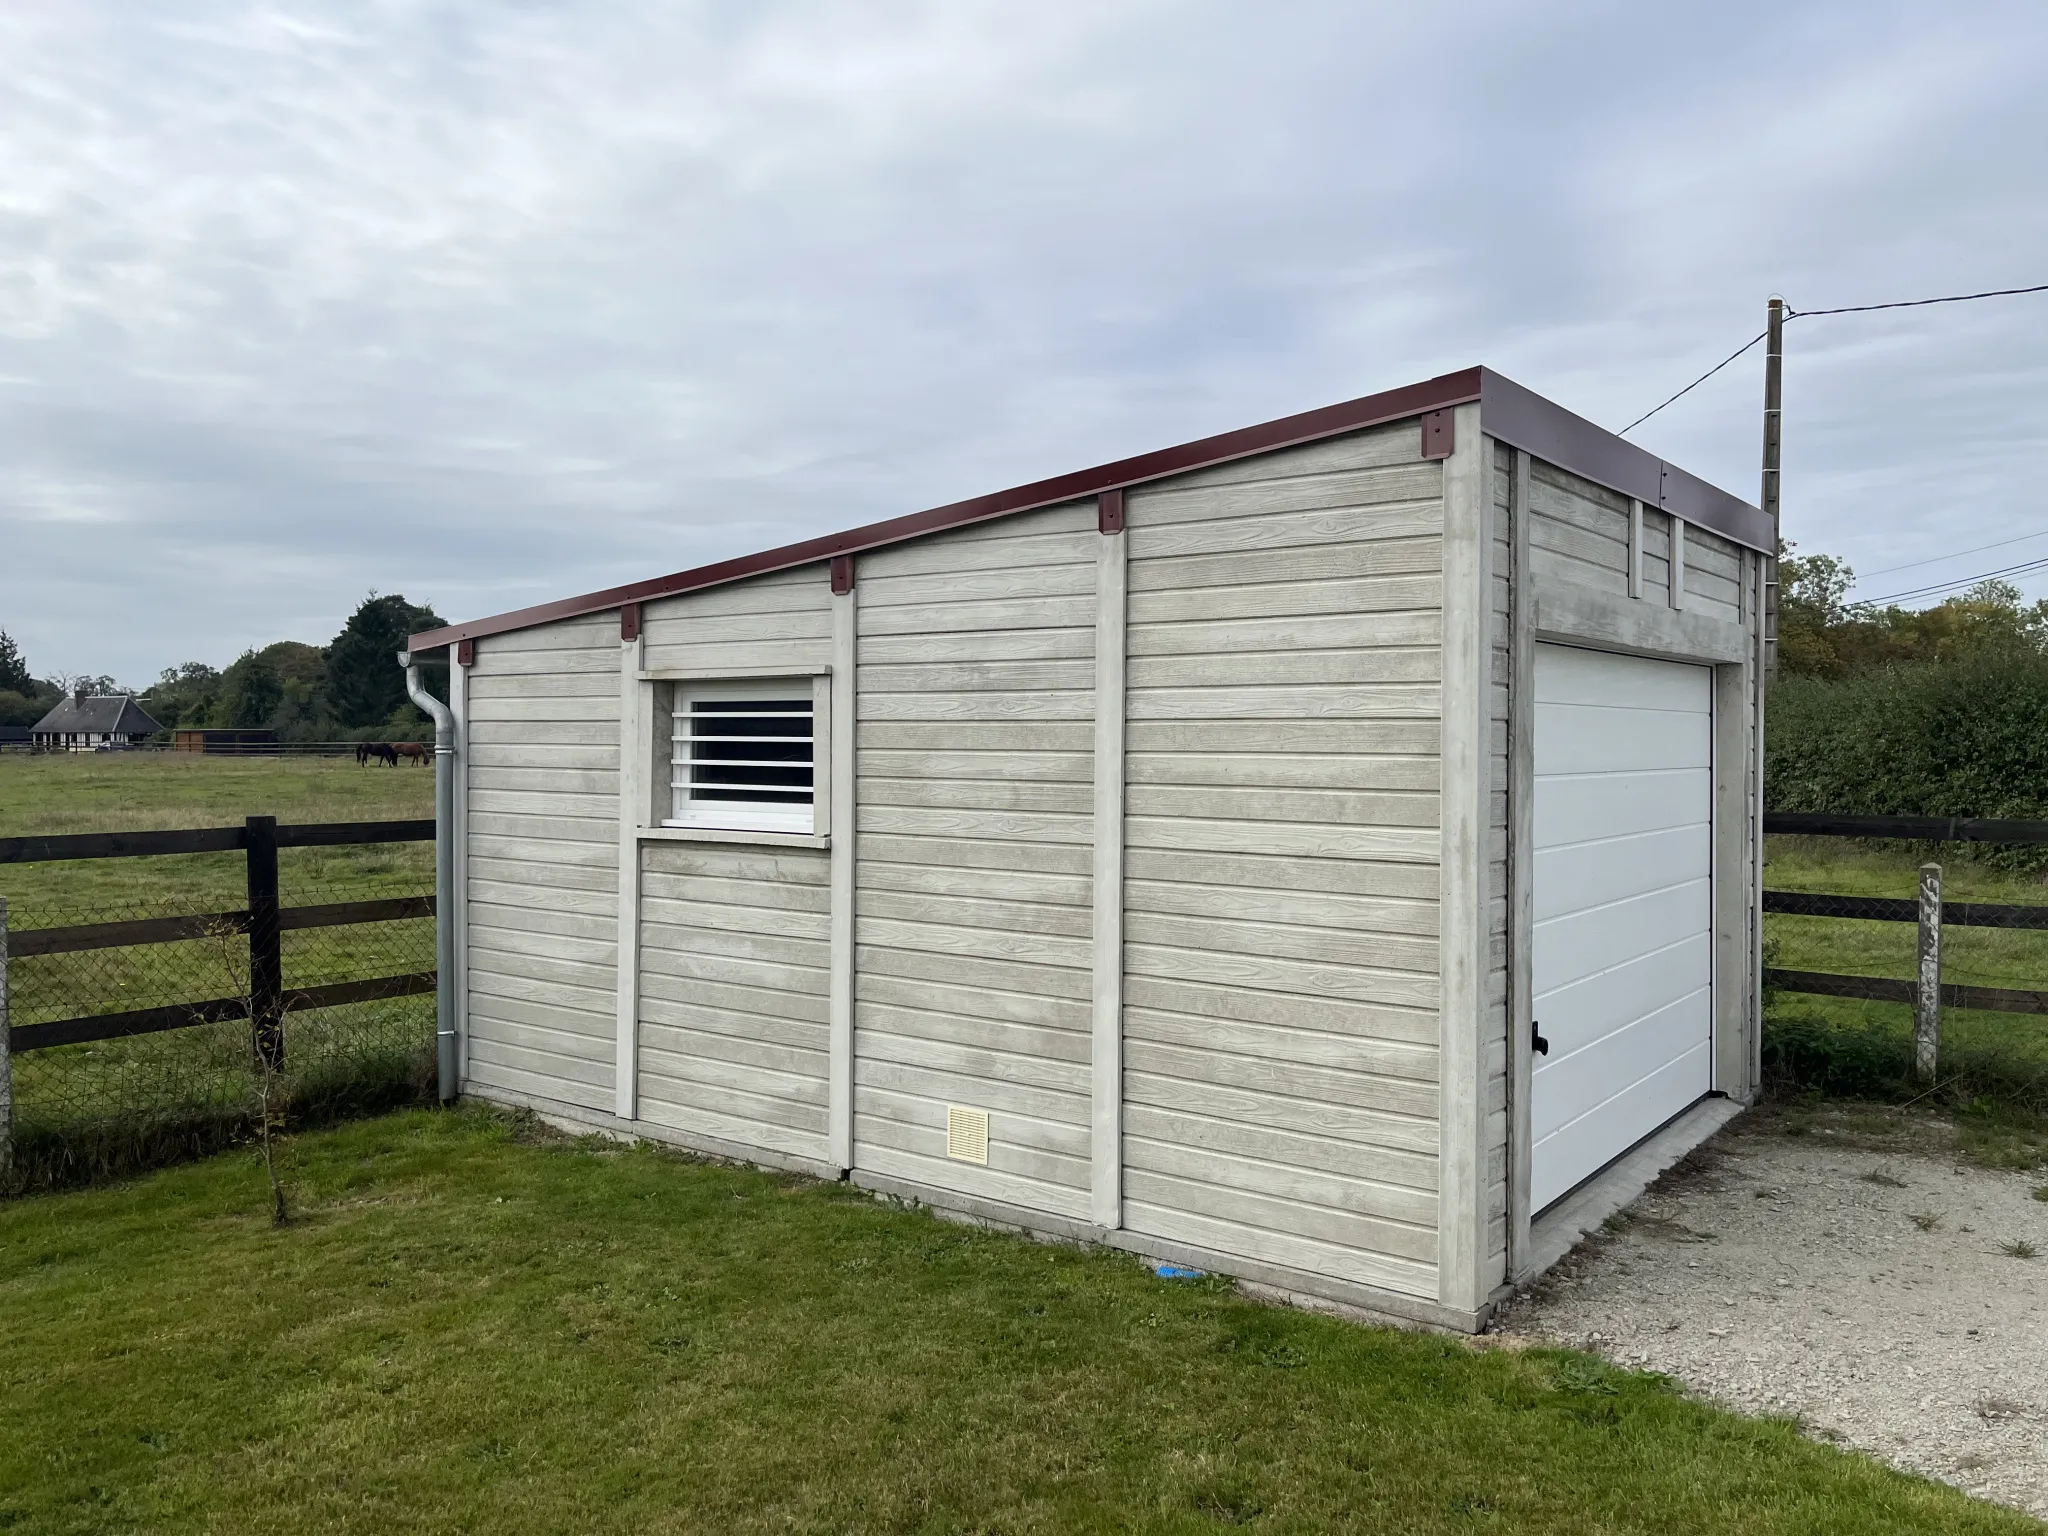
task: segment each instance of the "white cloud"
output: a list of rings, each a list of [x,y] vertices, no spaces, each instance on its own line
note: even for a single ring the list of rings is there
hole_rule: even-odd
[[[102,2],[0,13],[0,576],[0,617],[40,667],[132,676],[287,635],[321,641],[370,586],[469,615],[694,564],[1485,361],[1612,425],[1629,418],[1745,338],[1774,286],[1811,306],[2022,280],[2048,269],[2039,91],[2048,19],[2019,6],[1561,7],[1175,3],[606,5],[174,4],[139,11]],[[1794,327],[1787,495],[1793,535],[1871,566],[1993,538],[2041,512],[2033,463],[2048,302]],[[1643,441],[1747,495],[1755,482],[1755,369],[1745,362],[1642,430]]]

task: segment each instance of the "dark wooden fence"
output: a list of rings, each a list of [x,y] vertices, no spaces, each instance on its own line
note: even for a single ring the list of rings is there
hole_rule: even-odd
[[[434,820],[278,825],[274,817],[254,816],[237,827],[0,839],[0,864],[240,851],[245,855],[247,906],[233,911],[16,931],[5,944],[13,959],[214,937],[225,928],[248,937],[248,995],[207,999],[123,1012],[91,1014],[8,1028],[10,1054],[244,1018],[251,1020],[256,1046],[273,1068],[283,1067],[283,1014],[434,992],[437,978],[432,970],[291,989],[284,987],[281,936],[286,931],[432,917],[436,908],[432,895],[296,907],[280,905],[277,855],[280,849],[428,841],[435,837]]]
[[[1835,815],[1822,813],[1765,813],[1764,831],[1771,834],[1928,842],[1970,842],[2021,845],[2048,844],[2048,822],[1955,818]],[[1762,893],[1764,912],[1920,924],[1923,914],[1921,900],[1767,890]],[[1765,971],[1766,983],[1785,991],[1922,1006],[1921,984],[1917,980],[1772,969]],[[1934,919],[1936,925],[2048,930],[2048,907],[1940,901]],[[1939,988],[1940,1006],[2026,1014],[2048,1014],[2048,991],[2030,991],[1943,982]]]

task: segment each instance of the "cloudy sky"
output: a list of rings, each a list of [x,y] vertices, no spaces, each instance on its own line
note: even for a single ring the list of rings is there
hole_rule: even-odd
[[[1750,337],[1774,288],[1805,309],[2048,281],[2048,7],[2032,3],[1403,4],[1101,0],[548,4],[22,0],[0,18],[0,614],[38,672],[108,672],[130,681],[283,637],[323,642],[371,588],[466,618],[868,521],[1482,362],[1617,428]],[[1869,571],[1868,596],[2048,554],[2048,537],[1969,555],[1954,552],[2048,529],[2048,296],[1796,323],[1788,333],[1787,533]],[[1753,499],[1761,370],[1754,353],[1636,433],[1645,445]]]

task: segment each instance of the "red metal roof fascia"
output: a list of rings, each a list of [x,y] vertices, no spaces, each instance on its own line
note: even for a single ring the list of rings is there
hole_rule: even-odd
[[[408,643],[415,652],[589,614],[874,549],[941,530],[1086,497],[1148,481],[1481,399],[1482,369],[1470,368],[1420,383],[1248,427],[977,498],[653,579],[415,634]]]
[[[1560,467],[1764,553],[1774,553],[1768,518],[1761,510],[1488,369],[1481,369],[1482,422],[1485,433]]]

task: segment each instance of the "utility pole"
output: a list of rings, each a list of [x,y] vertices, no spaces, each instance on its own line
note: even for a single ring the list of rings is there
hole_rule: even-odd
[[[1782,550],[1780,498],[1780,475],[1784,299],[1776,294],[1768,300],[1762,460],[1761,507],[1769,521],[1773,546],[1764,574],[1764,663],[1766,679],[1776,675],[1778,660],[1779,579],[1777,554]]]

